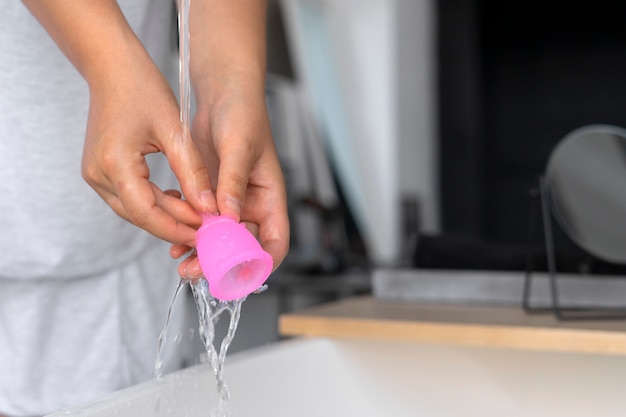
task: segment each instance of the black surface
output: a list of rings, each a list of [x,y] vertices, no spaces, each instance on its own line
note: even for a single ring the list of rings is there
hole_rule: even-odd
[[[439,5],[439,76],[442,224],[444,233],[464,235],[496,242],[522,243],[526,241],[530,202],[528,192],[544,169],[551,150],[567,133],[586,124],[605,123],[626,127],[626,2],[608,1],[558,3],[534,1],[519,2],[440,0]]]

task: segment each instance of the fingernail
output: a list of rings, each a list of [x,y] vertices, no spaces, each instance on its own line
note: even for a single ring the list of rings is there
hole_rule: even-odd
[[[200,193],[199,199],[206,213],[216,215],[218,214],[215,208],[215,197],[213,192],[209,190],[205,190]]]
[[[228,210],[231,211],[235,212],[239,214],[241,211],[241,201],[232,197],[227,197],[224,202],[225,205]]]

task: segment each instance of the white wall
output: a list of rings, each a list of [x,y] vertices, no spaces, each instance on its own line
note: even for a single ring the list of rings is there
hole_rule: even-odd
[[[421,201],[422,224],[426,230],[438,229],[438,207],[436,196],[436,169],[434,79],[434,0],[283,0],[281,4],[285,13],[288,39],[296,73],[301,81],[308,104],[318,123],[320,132],[324,138],[348,201],[363,234],[372,260],[378,264],[394,264],[401,254],[400,201],[403,194],[412,194]]]

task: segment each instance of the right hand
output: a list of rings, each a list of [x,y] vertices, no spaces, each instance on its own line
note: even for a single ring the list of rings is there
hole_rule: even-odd
[[[183,133],[177,101],[168,83],[146,54],[124,68],[123,73],[95,85],[90,85],[91,95],[88,124],[82,162],[82,174],[85,179],[119,216],[158,237],[172,243],[189,245],[195,243],[195,230],[201,222],[200,212],[216,212],[217,208],[205,166],[190,135]],[[157,152],[164,152],[187,200],[182,200],[174,193],[162,191],[149,180],[150,175],[145,155]]]

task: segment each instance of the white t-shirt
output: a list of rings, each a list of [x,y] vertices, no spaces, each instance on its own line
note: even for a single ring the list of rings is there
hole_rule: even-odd
[[[88,109],[88,89],[86,83],[20,1],[0,0],[0,171],[0,415],[19,416],[39,415],[92,400],[106,393],[151,377],[158,337],[177,281],[176,264],[167,254],[167,245],[118,217],[81,178],[80,166]],[[175,5],[171,0],[127,0],[119,2],[131,25],[168,79],[177,80],[177,62],[175,50]],[[156,158],[151,163],[151,179],[163,186],[177,186],[164,158]],[[184,316],[174,316],[173,328],[181,327]]]
[[[133,259],[151,243],[148,235],[117,216],[83,180],[80,173],[81,158],[87,118],[89,98],[86,82],[63,55],[48,35],[20,1],[0,0],[1,7],[0,18],[0,279],[69,278],[92,275]],[[157,63],[169,79],[176,79],[177,64],[172,41],[172,32],[175,28],[174,3],[170,0],[127,0],[120,3],[129,21]],[[166,160],[153,161],[152,173],[169,175]],[[157,181],[168,182],[166,178]]]

